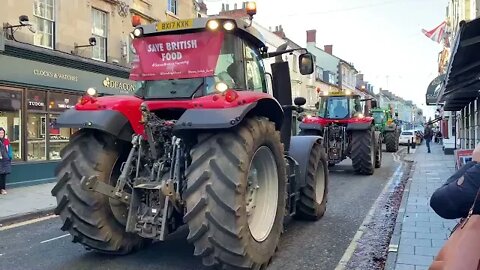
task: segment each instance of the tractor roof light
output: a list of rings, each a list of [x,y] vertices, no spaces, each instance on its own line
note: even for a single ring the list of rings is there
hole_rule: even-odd
[[[208,29],[213,30],[217,30],[219,26],[219,22],[216,20],[210,20],[209,22],[208,20],[207,27]]]
[[[235,22],[234,24],[232,21],[226,21],[223,25],[224,29],[228,31],[230,31],[236,28]]]
[[[137,29],[136,27],[133,31],[133,36],[138,38],[139,37],[143,35],[143,29],[139,27]]]
[[[252,16],[256,15],[257,11],[256,2],[252,1],[248,1],[250,2],[247,2],[246,9],[247,14],[251,17],[254,17]]]
[[[349,90],[346,90],[345,93],[346,95],[350,95],[353,93]]]
[[[364,114],[360,113],[356,115],[358,116],[356,117],[360,118],[364,118],[365,117]]]

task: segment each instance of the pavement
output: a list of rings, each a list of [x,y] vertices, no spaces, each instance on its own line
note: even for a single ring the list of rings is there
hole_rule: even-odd
[[[412,169],[412,174],[405,188],[402,201],[396,221],[395,229],[389,247],[389,253],[385,269],[388,270],[419,270],[428,269],[434,258],[447,239],[457,220],[446,220],[441,218],[430,208],[429,203],[432,193],[446,181],[455,171],[454,155],[444,155],[441,145],[432,143],[431,148],[432,153],[428,154],[425,142],[410,153],[405,159],[409,159],[414,162]]]
[[[56,199],[52,196],[50,192],[55,183],[47,183],[38,185],[8,189],[8,195],[0,195],[0,225],[3,224],[15,222],[23,219],[27,219],[31,217],[37,217],[42,215],[51,213],[56,205]]]
[[[280,269],[301,270],[331,270],[336,268],[341,260],[348,260],[350,247],[356,234],[380,195],[402,165],[397,156],[384,152],[382,167],[371,176],[362,176],[354,174],[349,160],[330,168],[329,185],[329,200],[325,216],[317,222],[310,222],[291,220],[288,224],[280,242],[279,248],[268,270]],[[89,269],[165,269],[172,270],[197,269],[201,270],[208,269],[201,265],[201,260],[193,255],[193,247],[185,241],[188,230],[184,227],[168,237],[165,242],[157,242],[131,255],[120,257],[96,254],[86,250],[79,244],[72,243],[70,235],[60,230],[63,222],[56,216],[50,216],[39,220],[0,227],[0,265],[5,269]],[[54,201],[49,192],[52,186],[44,187],[45,196],[38,200],[37,209],[43,202],[48,209]],[[21,193],[12,188],[6,198]],[[23,200],[29,200],[32,196],[22,196]],[[13,206],[23,202],[19,198]],[[40,188],[36,186],[33,190]]]

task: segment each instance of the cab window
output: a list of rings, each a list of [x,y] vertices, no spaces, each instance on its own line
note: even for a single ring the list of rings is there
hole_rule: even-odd
[[[250,47],[246,45],[245,50],[246,75],[247,89],[260,92],[266,92],[264,77],[263,75],[264,71],[263,65],[261,59],[257,53]]]

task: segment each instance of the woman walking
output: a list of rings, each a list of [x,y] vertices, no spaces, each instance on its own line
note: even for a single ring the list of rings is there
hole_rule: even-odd
[[[12,151],[9,140],[6,138],[6,134],[5,130],[1,127],[0,128],[0,193],[1,195],[5,195],[7,194],[6,187],[6,176],[11,173],[11,162],[13,154]]]

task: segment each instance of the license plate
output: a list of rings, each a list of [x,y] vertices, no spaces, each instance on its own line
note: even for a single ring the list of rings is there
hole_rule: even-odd
[[[159,22],[157,25],[157,31],[170,31],[174,30],[187,29],[193,27],[193,19],[189,19],[187,20],[183,20],[164,22]]]

